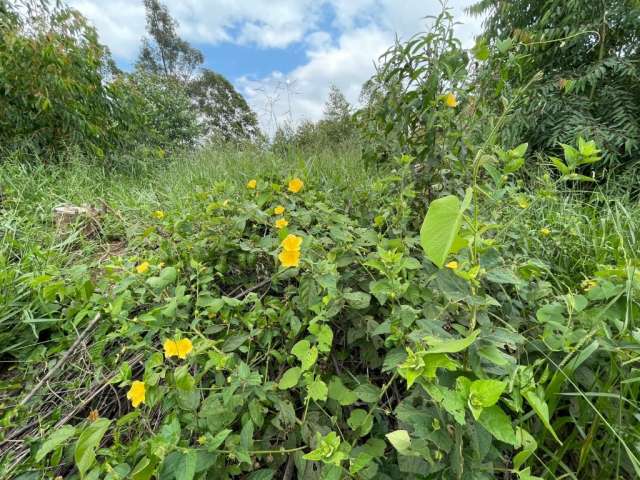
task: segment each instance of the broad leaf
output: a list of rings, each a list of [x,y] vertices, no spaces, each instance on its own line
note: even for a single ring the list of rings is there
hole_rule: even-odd
[[[427,257],[441,269],[444,265],[446,259],[450,252],[459,230],[464,212],[470,204],[472,196],[472,189],[468,188],[462,204],[456,196],[447,196],[433,201],[429,207],[420,231],[420,241]]]
[[[42,443],[35,456],[35,461],[40,462],[49,453],[65,443],[70,437],[74,435],[76,431],[75,427],[69,425],[65,425],[54,432]]]
[[[74,454],[75,462],[82,479],[86,474],[93,465],[95,461],[95,451],[111,423],[110,419],[100,418],[88,425],[83,431],[77,441]]]
[[[284,390],[289,389],[297,385],[299,379],[301,375],[302,371],[300,367],[291,368],[284,373],[278,385],[278,389]]]

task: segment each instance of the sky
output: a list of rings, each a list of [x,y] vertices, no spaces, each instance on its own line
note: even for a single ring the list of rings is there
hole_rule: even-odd
[[[330,86],[335,84],[353,105],[357,105],[362,84],[374,73],[374,61],[398,38],[406,40],[414,34],[425,30],[428,23],[426,16],[440,13],[441,5],[438,0],[164,0],[171,14],[179,23],[178,33],[205,54],[205,66],[222,74],[230,80],[258,115],[261,126],[266,133],[272,133],[278,125],[288,122],[295,125],[304,120],[316,121],[321,117]],[[79,10],[96,26],[102,42],[107,45],[121,68],[130,69],[138,54],[142,38],[145,34],[145,14],[142,0],[68,0],[69,4]],[[465,47],[473,46],[473,37],[481,31],[481,20],[464,14],[464,10],[474,0],[449,0],[448,4],[457,22],[456,32]]]

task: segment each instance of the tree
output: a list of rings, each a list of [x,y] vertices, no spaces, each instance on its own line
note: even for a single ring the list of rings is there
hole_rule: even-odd
[[[101,158],[109,150],[124,146],[132,138],[127,135],[136,124],[136,109],[130,109],[129,94],[119,88],[118,82],[108,82],[105,74],[109,71],[110,59],[108,49],[99,43],[96,32],[79,12],[61,5],[48,10],[47,5],[21,3],[13,6],[3,1],[0,5],[0,125],[0,145],[9,148],[27,146],[40,151],[54,154],[72,145]]]
[[[209,139],[228,141],[256,140],[260,133],[256,115],[250,108],[243,97],[238,93],[230,82],[220,74],[208,69],[202,69],[198,76],[189,85],[189,93],[194,103],[201,115],[201,123],[204,129],[205,136]]]
[[[166,6],[162,4],[157,0],[143,0],[146,12],[146,29],[151,38],[145,37],[137,64],[137,68],[154,74],[162,75],[167,78],[174,78],[184,82],[188,82],[197,68],[204,62],[204,57],[201,51],[193,47],[187,42],[178,36],[177,31],[178,24],[170,15]]]
[[[504,131],[504,143],[515,144],[527,140],[533,149],[557,148],[559,143],[574,143],[578,136],[594,139],[605,152],[605,158],[612,162],[632,159],[640,153],[640,25],[640,3],[636,0],[513,0],[508,2],[496,0],[481,0],[471,7],[469,12],[485,16],[483,39],[489,44],[505,46],[505,41],[511,42],[520,59],[509,80],[516,88],[526,84],[538,72],[543,72],[543,80],[529,89],[511,117]]]
[[[168,82],[180,82],[191,99],[191,104],[196,107],[200,128],[206,140],[229,141],[256,140],[260,134],[256,115],[250,108],[244,98],[238,93],[230,82],[220,74],[205,68],[199,68],[204,61],[204,54],[177,35],[178,24],[171,16],[166,6],[156,0],[143,0],[146,12],[147,32],[151,38],[144,38],[142,48],[136,66],[137,70],[152,76],[161,76]],[[175,92],[175,86],[168,86],[168,90]],[[181,104],[172,101],[173,106]]]

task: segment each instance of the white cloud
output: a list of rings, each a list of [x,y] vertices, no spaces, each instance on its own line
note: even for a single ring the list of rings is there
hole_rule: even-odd
[[[307,32],[314,30],[322,3],[310,0],[163,0],[171,14],[180,23],[179,32],[189,41],[198,43],[215,44],[222,42],[230,42],[242,44],[254,44],[260,47],[283,48],[293,43],[302,41]],[[110,46],[115,55],[130,62],[137,55],[141,38],[145,33],[145,19],[144,8],[141,0],[114,0],[107,2],[99,0],[68,0],[70,5],[76,8],[95,24],[103,42]]]
[[[308,62],[285,75],[281,72],[274,72],[266,78],[255,80],[244,77],[238,81],[241,90],[260,117],[264,129],[271,133],[277,125],[287,122],[297,123],[302,120],[316,120],[322,116],[324,103],[327,97],[330,85],[335,84],[345,95],[352,104],[357,102],[361,85],[373,73],[373,60],[387,49],[389,42],[389,33],[376,28],[363,28],[350,31],[340,36],[337,46],[326,43],[316,44],[307,52]]]

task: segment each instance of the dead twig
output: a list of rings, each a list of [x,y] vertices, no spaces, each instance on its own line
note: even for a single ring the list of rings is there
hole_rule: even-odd
[[[76,348],[86,337],[101,317],[100,313],[98,313],[81,334],[77,338],[71,346],[65,353],[61,359],[47,373],[34,387],[20,402],[19,406],[25,405],[37,392],[53,375],[58,369],[62,367]]]

